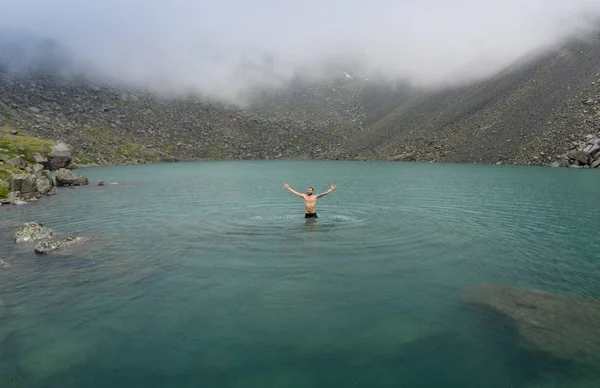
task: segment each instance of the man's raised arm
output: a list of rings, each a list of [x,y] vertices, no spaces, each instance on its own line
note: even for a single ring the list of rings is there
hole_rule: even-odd
[[[330,193],[334,190],[336,189],[336,185],[332,185],[329,190],[328,190],[325,192],[318,194],[317,193],[317,198],[319,198],[324,196]]]
[[[284,187],[290,191],[290,192],[299,197],[302,197],[303,199],[303,195],[301,193],[297,192],[291,188],[289,184],[285,183],[284,182]]]

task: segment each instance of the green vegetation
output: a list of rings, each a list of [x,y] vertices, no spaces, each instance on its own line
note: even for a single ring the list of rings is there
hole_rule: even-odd
[[[25,173],[26,171],[4,164],[0,164],[0,180],[6,180],[13,174]]]
[[[15,157],[21,155],[23,155],[28,162],[35,163],[34,154],[39,153],[46,156],[51,150],[53,143],[52,141],[46,140],[31,136],[18,134],[16,135],[10,135],[10,129],[6,126],[2,127],[0,127],[0,131],[3,135],[0,139],[0,148],[6,150],[0,152],[7,153],[9,157]]]
[[[226,159],[227,153],[227,151],[224,143],[222,142],[215,142],[212,146],[210,150],[211,156],[214,159],[219,160]]]
[[[94,164],[96,162],[95,161],[91,159],[76,152],[73,152],[72,155],[74,160],[79,166],[86,165]]]
[[[6,198],[9,192],[8,188],[5,184],[1,183],[0,184],[0,198]]]

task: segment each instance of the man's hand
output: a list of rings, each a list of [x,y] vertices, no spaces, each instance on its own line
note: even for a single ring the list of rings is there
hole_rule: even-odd
[[[330,191],[331,190],[332,191],[336,189],[336,185],[335,184],[331,185]]]
[[[290,187],[290,185],[286,183],[284,183],[284,187],[287,189],[291,188]]]

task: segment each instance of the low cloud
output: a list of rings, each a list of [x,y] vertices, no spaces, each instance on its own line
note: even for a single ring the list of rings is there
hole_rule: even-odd
[[[23,0],[4,4],[0,16],[0,39],[5,45],[0,55],[5,55],[7,42],[21,47],[21,56],[12,58],[12,66],[25,67],[30,61],[51,60],[63,67],[86,73],[90,76],[126,85],[145,87],[168,93],[195,93],[235,102],[249,92],[262,88],[278,87],[297,76],[320,77],[334,69],[339,76],[343,70],[363,78],[378,75],[389,80],[408,80],[416,85],[428,87],[470,81],[493,74],[527,54],[551,48],[574,36],[594,32],[600,17],[600,2],[596,0],[423,0],[316,1],[226,0],[212,2],[187,0],[105,0],[98,2],[67,0]],[[30,40],[49,39],[59,44],[40,51],[40,44],[27,44]]]

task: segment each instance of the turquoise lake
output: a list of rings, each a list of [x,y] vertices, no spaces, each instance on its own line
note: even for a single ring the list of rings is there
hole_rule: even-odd
[[[59,194],[24,206],[0,207],[0,258],[11,265],[0,269],[0,387],[262,387],[336,387],[503,388],[600,387],[600,369],[558,359],[520,345],[519,335],[509,326],[488,318],[461,302],[461,293],[468,285],[498,283],[600,300],[599,172],[591,170],[415,163],[286,161],[281,160],[186,163],[93,168],[76,170],[90,179],[90,187],[59,190]],[[15,230],[27,221],[40,221],[57,232],[91,237],[85,245],[42,257],[12,242]],[[311,185],[318,194],[337,184],[335,191],[317,201],[318,220],[305,220],[303,202],[283,188],[285,181],[302,193]]]

